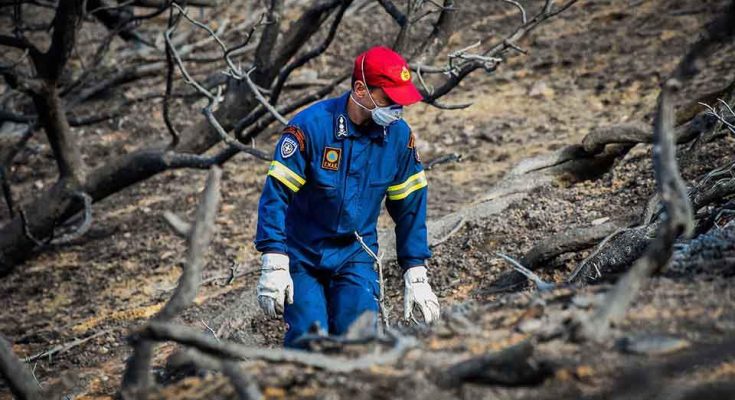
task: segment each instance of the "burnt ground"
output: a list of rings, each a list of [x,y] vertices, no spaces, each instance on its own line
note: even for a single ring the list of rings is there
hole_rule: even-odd
[[[583,1],[533,33],[523,44],[530,54],[513,57],[492,75],[474,74],[447,98],[448,102],[474,101],[472,108],[444,112],[421,104],[410,109],[406,117],[419,137],[419,148],[425,161],[452,152],[463,154],[463,162],[440,165],[428,172],[430,182],[429,217],[435,219],[478,200],[518,161],[578,142],[594,127],[636,120],[650,121],[660,81],[676,64],[708,20],[724,9],[727,1],[651,1]],[[445,310],[460,310],[475,329],[457,329],[448,315],[433,331],[420,333],[420,349],[409,352],[401,363],[348,375],[332,374],[301,367],[252,363],[246,368],[260,379],[266,397],[385,398],[565,398],[602,393],[626,370],[667,360],[666,356],[645,356],[620,353],[614,346],[574,345],[558,339],[537,346],[535,358],[560,362],[552,376],[536,387],[515,388],[470,384],[446,388],[435,386],[436,377],[452,362],[521,342],[528,334],[522,322],[539,318],[531,304],[542,303],[547,315],[563,313],[564,291],[538,296],[532,289],[510,294],[489,294],[491,282],[510,267],[495,255],[497,251],[519,258],[540,240],[603,218],[641,213],[654,190],[650,146],[639,145],[599,179],[570,185],[562,182],[536,190],[494,217],[472,221],[435,249],[430,265],[432,282]],[[170,232],[160,217],[166,209],[191,217],[206,174],[200,171],[181,170],[164,173],[94,205],[94,226],[84,238],[70,245],[41,252],[1,281],[0,331],[15,344],[15,352],[24,358],[77,339],[98,335],[81,345],[31,363],[41,384],[50,385],[64,372],[79,382],[72,391],[77,398],[106,398],[116,393],[129,349],[125,336],[163,306],[176,282],[184,255],[184,243]],[[250,345],[279,346],[285,326],[260,316],[253,302],[258,256],[252,244],[258,198],[267,164],[239,154],[224,167],[222,202],[204,279],[210,279],[181,321],[203,329],[207,327]],[[711,343],[730,337],[735,331],[735,294],[732,277],[706,272],[654,278],[638,299],[620,329],[627,334],[646,333],[669,334],[694,344]],[[165,136],[159,107],[137,105],[126,119],[78,130],[88,147],[84,154],[88,161],[135,148],[131,143],[119,148],[110,145]],[[684,178],[690,183],[713,168],[732,162],[735,138],[727,137],[693,147],[680,146],[679,157]],[[49,185],[55,174],[47,143],[35,138],[24,161],[14,167],[14,191],[28,196]],[[479,2],[465,12],[483,14],[452,40],[452,49],[478,38],[497,37],[518,18],[511,7]],[[682,105],[733,81],[732,47],[717,51],[703,73],[681,96]],[[212,398],[232,395],[227,380],[217,374],[185,379],[162,393],[170,398]],[[687,371],[674,383],[702,383],[735,379],[735,359]],[[568,254],[543,271],[542,277],[560,282],[590,251]],[[395,318],[402,307],[401,285],[395,265],[389,267],[387,294]],[[335,43],[331,58],[351,60],[348,45]],[[162,345],[156,358],[158,371],[175,346]],[[233,264],[246,273],[229,285],[224,285]],[[587,297],[607,288],[606,283],[578,290]],[[241,317],[237,324],[226,324],[221,314],[227,310]],[[193,123],[183,108],[175,118],[183,126]],[[261,148],[272,148],[275,134],[258,142]]]

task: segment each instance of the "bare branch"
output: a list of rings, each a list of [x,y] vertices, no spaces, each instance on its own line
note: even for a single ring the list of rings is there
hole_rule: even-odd
[[[527,23],[527,19],[526,12],[522,5],[518,2],[514,0],[501,0],[507,3],[511,4],[518,8],[521,13],[522,20],[522,24],[526,24]]]
[[[162,112],[165,124],[171,136],[171,141],[168,148],[174,148],[178,145],[180,134],[171,120],[169,112],[170,100],[173,84],[173,79],[174,65],[172,51],[172,46],[170,45],[170,41],[166,41],[165,51],[166,61],[166,81],[165,94],[163,100],[163,108]],[[181,18],[174,19],[173,6],[169,10],[168,27],[169,31]]]
[[[510,263],[516,271],[520,273],[533,282],[537,287],[538,291],[547,291],[553,289],[556,285],[548,283],[544,281],[537,275],[527,268],[522,265],[518,262],[512,258],[502,253],[497,252],[496,255],[502,258]]]
[[[168,0],[133,0],[132,4],[138,7],[162,9],[164,7],[168,4]],[[218,0],[187,0],[186,3],[188,6],[199,7],[214,7],[222,3]]]
[[[33,362],[37,360],[46,358],[50,361],[52,356],[62,353],[96,338],[107,334],[114,331],[115,327],[97,332],[85,338],[77,339],[70,342],[60,344],[55,346],[50,349],[25,358],[23,362],[28,363]]]
[[[735,134],[735,113],[728,103],[721,99],[718,99],[718,102],[722,105],[724,109],[722,112],[718,112],[718,110],[714,107],[704,103],[697,103],[705,107],[708,111],[708,115],[714,116],[716,118],[732,133]],[[730,112],[730,116],[726,116],[723,111],[726,110]]]
[[[271,160],[270,155],[254,147],[249,147],[229,135],[219,123],[213,113],[212,108],[215,103],[214,101],[210,100],[207,106],[202,111],[208,121],[217,132],[225,143],[235,148],[240,151],[250,154],[262,160],[269,161]],[[277,116],[281,114],[273,114]]]
[[[191,231],[191,224],[183,220],[182,218],[170,211],[164,211],[163,216],[164,221],[168,224],[171,229],[179,236],[183,238],[189,238]]]
[[[229,379],[234,388],[239,400],[251,400],[262,399],[263,397],[256,383],[254,378],[239,367],[236,362],[230,361],[221,361],[221,370]]]
[[[10,217],[13,218],[15,214],[15,207],[12,192],[8,178],[8,171],[15,157],[18,153],[26,144],[33,134],[35,124],[28,124],[17,142],[12,145],[5,145],[0,148],[0,183],[5,201],[8,208]]]
[[[531,359],[535,346],[531,340],[525,340],[519,343],[494,352],[474,357],[454,364],[447,370],[442,370],[437,382],[444,388],[455,388],[465,382],[473,382],[500,385],[514,386],[527,385],[536,385],[542,382],[553,373],[553,368]]]
[[[0,373],[5,379],[12,393],[16,398],[26,400],[39,400],[44,398],[39,386],[36,382],[31,372],[24,363],[21,362],[14,354],[12,350],[12,345],[0,334]]]
[[[71,179],[79,182],[83,181],[86,173],[86,166],[82,158],[77,137],[71,131],[70,127],[58,89],[55,82],[47,81],[43,84],[41,92],[34,95],[33,100],[40,122],[43,127],[53,152],[58,169],[60,178]]]
[[[177,25],[175,24],[164,32],[164,37],[167,48],[170,49],[172,55],[183,77],[185,82],[195,88],[198,92],[206,97],[211,101],[217,100],[216,99],[215,95],[205,88],[201,86],[198,82],[191,77],[184,65],[178,53],[171,42],[171,35],[175,30]],[[179,8],[179,12],[185,15],[185,11]]]
[[[262,113],[254,112],[237,122],[234,129],[237,137],[242,141],[252,140],[255,136],[276,120],[275,116],[271,113],[267,113],[264,108]],[[336,78],[328,85],[285,104],[278,108],[279,114],[288,114],[331,93],[339,84],[350,77],[352,73],[346,73]],[[247,131],[243,130],[247,127]]]
[[[208,98],[208,104],[202,111],[208,121],[220,136],[227,144],[236,148],[241,151],[255,156],[261,159],[270,160],[270,157],[265,153],[253,147],[248,147],[228,135],[224,129],[215,118],[212,109],[214,105],[218,103],[221,98],[221,88],[219,88],[217,95],[213,94],[204,88],[191,78],[183,64],[179,55],[171,43],[170,35],[175,27],[175,25],[167,31],[166,36],[167,48],[169,48],[180,70],[185,77],[186,82],[193,86],[196,90]],[[197,26],[205,30],[210,34],[223,50],[229,69],[226,73],[235,79],[240,80],[244,79],[259,102],[281,122],[286,125],[287,121],[274,107],[270,105],[250,78],[250,74],[253,72],[254,68],[244,74],[234,64],[229,57],[230,51],[211,28],[189,17],[184,10],[174,3],[174,5],[185,18]],[[252,36],[252,32],[248,37]]]
[[[33,44],[26,39],[22,38],[4,35],[0,35],[0,46],[13,47],[22,50],[29,50],[34,48]]]
[[[513,33],[509,35],[497,44],[481,54],[477,55],[465,55],[465,61],[456,65],[451,65],[451,70],[448,77],[443,84],[438,87],[430,94],[424,94],[424,101],[428,103],[437,99],[446,94],[459,84],[464,78],[477,69],[483,68],[490,72],[497,68],[498,63],[497,60],[502,60],[501,56],[509,49],[514,49],[519,41],[543,22],[557,15],[570,7],[578,1],[576,0],[569,0],[556,9],[552,9],[553,3],[549,0],[543,10],[533,18],[526,23],[517,28]]]
[[[258,101],[283,125],[288,125],[288,120],[280,114],[276,108],[271,104],[265,98],[250,77],[250,74],[256,69],[254,67],[246,73],[241,76],[245,81],[250,89],[253,93]]]
[[[81,192],[76,192],[74,196],[83,202],[83,219],[81,224],[73,231],[50,241],[50,245],[60,245],[69,243],[81,237],[90,229],[92,222],[92,198],[87,193]]]
[[[446,163],[453,162],[462,162],[462,154],[452,153],[441,156],[435,158],[426,162],[425,169],[428,170],[432,170],[434,166]]]
[[[345,1],[337,11],[333,21],[325,38],[319,45],[303,54],[303,55],[282,68],[277,79],[274,83],[270,98],[270,104],[274,105],[276,104],[287,79],[293,71],[309,62],[323,53],[328,49],[334,38],[338,28],[346,10],[351,3]]]
[[[352,3],[352,0],[321,0],[316,2],[314,6],[303,12],[298,20],[293,22],[281,41],[280,49],[269,68],[273,69],[274,66],[279,69],[289,60],[302,48],[304,43],[317,32],[331,11],[341,4],[348,3]],[[263,70],[262,62],[259,63],[257,57],[254,67],[258,68],[258,74],[253,77],[253,81],[259,85],[265,87],[271,86],[267,80],[261,81],[262,78],[268,78],[277,74],[279,70]],[[268,48],[266,51],[273,52],[272,48]]]
[[[70,56],[75,43],[78,25],[81,23],[81,17],[83,13],[84,2],[80,0],[60,0],[54,18],[53,32],[50,45],[46,53],[41,57],[36,56],[32,53],[30,53],[39,76],[46,80],[55,81],[59,78]]]
[[[196,213],[196,218],[188,238],[187,257],[179,283],[172,296],[162,309],[153,317],[151,321],[169,321],[184,310],[193,302],[201,282],[201,273],[204,262],[204,254],[208,246],[214,230],[214,220],[220,196],[220,182],[222,171],[217,167],[212,167]],[[134,352],[128,361],[123,380],[123,392],[143,390],[150,385],[150,364],[153,354],[153,343],[147,340],[138,338],[134,340]]]
[[[192,328],[167,322],[151,321],[139,334],[141,338],[157,341],[173,341],[188,346],[194,347],[203,352],[215,356],[233,360],[241,360],[258,359],[270,362],[282,363],[293,363],[338,373],[347,373],[396,362],[410,349],[416,346],[418,342],[414,338],[393,333],[394,343],[392,347],[386,351],[378,353],[369,353],[356,358],[349,358],[282,348],[271,348],[251,347],[224,341],[219,341]]]
[[[395,21],[398,25],[402,27],[408,23],[408,19],[395,5],[391,0],[378,0],[378,2],[384,9]]]
[[[445,0],[441,9],[441,13],[431,32],[414,50],[410,55],[409,59],[422,63],[430,62],[436,55],[446,44],[451,36],[454,32],[457,26],[457,10],[455,6],[455,0]]]
[[[265,70],[272,68],[273,64],[273,55],[280,29],[281,16],[283,7],[283,0],[267,0],[267,10],[264,16],[265,18],[264,22],[265,28],[262,33],[259,43],[255,51],[254,66],[259,67]]]

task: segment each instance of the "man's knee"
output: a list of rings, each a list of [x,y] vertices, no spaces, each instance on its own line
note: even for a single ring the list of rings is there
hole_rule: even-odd
[[[349,269],[340,273],[339,277],[334,280],[330,286],[330,333],[337,335],[344,334],[352,323],[365,312],[370,311],[376,314],[379,310],[378,298],[380,289],[377,280],[377,275],[370,264],[356,263]]]

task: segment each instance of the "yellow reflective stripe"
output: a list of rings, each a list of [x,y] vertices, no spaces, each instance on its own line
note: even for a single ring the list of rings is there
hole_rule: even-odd
[[[415,191],[427,186],[428,184],[424,171],[418,173],[411,176],[404,182],[398,185],[390,186],[387,192],[389,200],[402,200]]]
[[[306,181],[283,164],[279,162],[274,160],[271,164],[268,173],[268,175],[273,177],[285,185],[294,192],[296,192],[304,185]]]
[[[423,170],[409,177],[407,180],[400,184],[388,187],[388,192],[397,191],[402,189],[408,186],[414,181],[420,179],[426,180],[425,179],[425,174]]]

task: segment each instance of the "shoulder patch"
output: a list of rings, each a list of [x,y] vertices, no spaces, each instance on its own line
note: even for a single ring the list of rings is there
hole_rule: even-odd
[[[411,131],[409,138],[407,147],[412,150],[415,146],[415,137],[413,133]]]
[[[295,126],[289,125],[284,128],[283,134],[289,134],[293,136],[296,140],[298,142],[298,146],[299,150],[303,152],[305,149],[305,143],[306,139],[304,134],[302,130]]]
[[[285,136],[281,144],[280,151],[281,157],[285,159],[293,155],[296,151],[298,147],[297,143],[294,139],[289,136]]]

